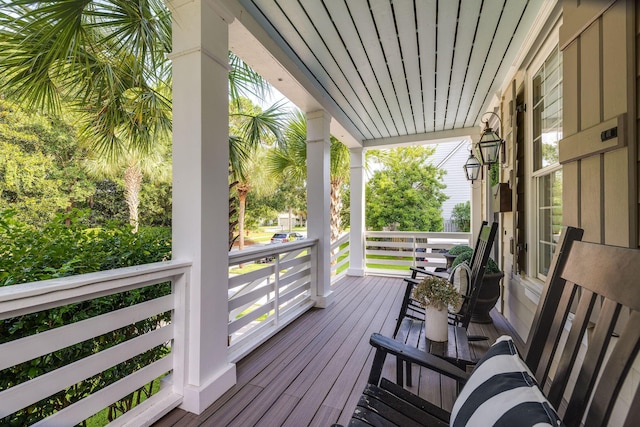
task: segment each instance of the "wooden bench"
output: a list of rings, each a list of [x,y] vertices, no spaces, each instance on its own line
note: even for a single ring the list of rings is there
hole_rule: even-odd
[[[506,425],[529,425],[541,421],[534,416],[547,417],[545,423],[555,426],[560,418],[566,426],[602,426],[611,423],[628,426],[636,425],[640,415],[640,387],[636,380],[625,384],[640,349],[640,250],[581,242],[582,230],[568,226],[562,231],[527,342],[524,357],[520,358],[509,339],[500,339],[489,350],[471,374],[442,359],[378,334],[373,334],[370,341],[376,351],[367,386],[353,415],[350,426],[435,425],[471,425],[481,415],[482,425],[491,425],[499,420]],[[450,413],[412,394],[401,387],[381,377],[382,367],[387,354],[430,369],[455,379],[462,388]],[[513,402],[514,391],[505,388],[496,393],[487,391],[496,378],[509,384],[517,382],[516,390],[527,395],[525,400]],[[626,407],[613,411],[624,384]],[[594,324],[587,338],[586,330]]]

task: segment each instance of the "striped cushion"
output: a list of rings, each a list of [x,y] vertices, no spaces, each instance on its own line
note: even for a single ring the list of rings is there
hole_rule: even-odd
[[[511,337],[503,336],[498,339],[476,366],[469,379],[454,404],[450,422],[451,426],[558,426],[562,424],[555,411],[542,393],[528,368],[520,358]]]

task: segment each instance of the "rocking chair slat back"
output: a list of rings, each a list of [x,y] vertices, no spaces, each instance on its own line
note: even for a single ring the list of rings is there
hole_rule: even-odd
[[[640,350],[640,250],[602,245],[580,241],[584,232],[580,229],[565,227],[560,238],[527,342],[524,358],[528,369],[533,372],[546,397],[557,410],[564,424],[569,427],[614,425],[635,426],[640,418],[640,387],[630,374]],[[502,403],[490,396],[485,400],[476,392],[481,387],[472,380],[477,371],[481,376],[494,369],[490,375],[512,374],[511,369],[500,373],[496,365],[480,363],[471,375],[464,371],[454,372],[455,366],[384,337],[373,334],[370,341],[376,348],[376,362],[372,368],[368,387],[375,388],[379,382],[383,363],[387,353],[451,377],[466,387],[475,387],[471,393],[456,401],[457,410],[481,407],[481,415],[493,409],[500,412]],[[449,413],[424,401],[422,409],[438,418],[440,425],[448,425],[450,421],[456,422],[460,412],[455,412],[453,420]],[[393,399],[406,400],[402,393],[409,393],[401,388],[391,392]],[[424,425],[434,425],[430,419],[424,418]],[[371,405],[361,402],[360,407],[366,409]],[[504,416],[515,408],[503,409]],[[354,414],[354,419],[365,419]]]
[[[558,296],[553,298],[543,295],[534,320],[535,327],[528,341],[525,360],[536,376],[550,402],[557,408],[563,408],[563,398],[567,401],[566,410],[559,411],[566,426],[579,426],[584,419],[585,426],[599,426],[608,423],[626,377],[638,354],[640,347],[640,293],[636,284],[640,276],[640,250],[621,248],[578,241],[565,235],[559,244],[558,250],[569,251],[567,256],[555,257],[565,262],[552,269],[554,275],[549,278],[544,292],[554,291]],[[617,337],[614,332],[622,310],[631,313]],[[578,233],[577,238],[581,237],[580,229],[566,228],[565,234]],[[572,375],[576,376],[576,382],[567,396],[567,391]],[[551,367],[555,362],[557,366],[550,376]],[[564,333],[563,346],[558,346]],[[579,357],[580,351],[584,351],[584,357]]]

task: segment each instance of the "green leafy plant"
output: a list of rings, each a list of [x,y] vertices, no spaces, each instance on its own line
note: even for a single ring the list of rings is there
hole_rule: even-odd
[[[131,233],[127,223],[109,223],[100,228],[89,228],[89,212],[75,211],[60,215],[40,229],[18,220],[15,210],[0,212],[0,286],[8,286],[28,282],[161,261],[171,257],[171,230],[167,227],[143,228],[136,234]],[[167,282],[6,319],[0,321],[0,344],[54,328],[64,326],[170,294],[172,285]],[[0,370],[0,390],[5,390],[66,365],[158,328],[171,321],[171,312],[166,312],[20,364]],[[165,343],[56,393],[17,412],[0,419],[0,425],[30,425],[101,389],[165,356],[171,350]],[[109,421],[134,406],[150,393],[148,385],[109,406],[107,416]]]
[[[414,287],[413,294],[413,298],[425,307],[433,307],[439,309],[445,308],[449,305],[456,305],[460,304],[461,296],[455,287],[448,280],[434,276],[426,276],[421,282]]]
[[[452,210],[451,219],[460,231],[465,232],[470,232],[471,211],[470,206],[470,201],[466,201],[455,205]]]
[[[454,246],[448,250],[448,254],[453,255],[459,255],[465,252],[473,252],[473,249],[467,245],[458,245]]]
[[[469,264],[473,253],[472,251],[466,251],[468,252],[463,252],[456,257],[452,264],[452,269],[458,265],[463,262]],[[489,274],[500,273],[501,271],[496,262],[491,258],[489,258],[487,264],[486,268],[485,273]]]

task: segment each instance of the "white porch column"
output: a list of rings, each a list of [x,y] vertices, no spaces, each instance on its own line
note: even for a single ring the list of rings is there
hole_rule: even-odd
[[[350,250],[348,275],[361,277],[365,275],[365,214],[364,209],[365,205],[364,176],[364,164],[365,160],[363,148],[351,148],[350,150]]]
[[[318,262],[316,274],[316,288],[312,296],[316,302],[316,306],[324,308],[328,306],[333,299],[331,289],[330,220],[330,124],[331,118],[325,110],[306,113],[307,123],[307,199],[308,221],[308,238],[318,238]]]
[[[482,173],[483,180],[479,180],[472,183],[470,181],[471,189],[471,222],[470,226],[471,238],[470,245],[475,245],[482,223],[485,217],[483,210],[484,203],[482,198],[483,194],[482,188],[486,185],[484,180],[489,180],[488,172],[485,166],[481,166],[482,168],[481,175]],[[479,134],[470,136],[470,143],[473,147],[476,145],[480,138]]]
[[[214,10],[215,4],[198,0],[188,2],[173,0],[168,3],[173,15],[173,156],[173,258],[193,261],[187,297],[186,315],[187,327],[183,409],[198,414],[210,405],[236,382],[235,365],[227,362],[228,285],[228,30],[229,15],[225,20]]]

